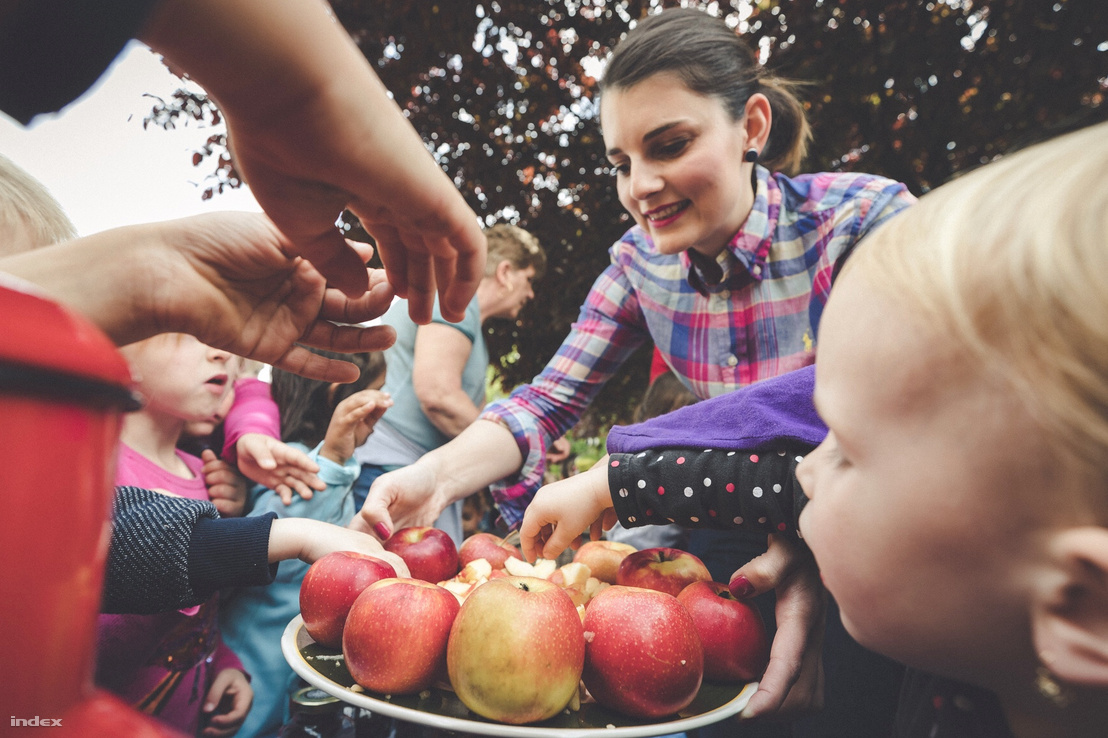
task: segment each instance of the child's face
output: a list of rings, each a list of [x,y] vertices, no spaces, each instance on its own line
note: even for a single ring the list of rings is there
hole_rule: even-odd
[[[848,272],[836,287],[822,320],[817,365],[816,403],[832,432],[800,465],[797,476],[810,500],[800,519],[800,531],[816,557],[824,582],[839,604],[845,627],[860,643],[913,666],[992,687],[1001,674],[1022,673],[1019,664],[1035,663],[1028,625],[1030,572],[1044,554],[1041,534],[1059,514],[1056,493],[1069,493],[1044,450],[1043,433],[1005,389],[976,374],[943,336],[871,283],[863,269]]]
[[[742,165],[747,139],[742,121],[734,121],[720,100],[693,92],[674,75],[661,72],[631,86],[604,92],[601,102],[604,141],[610,162],[617,171],[616,183],[619,199],[638,225],[647,232],[661,253],[672,254],[692,248],[712,257],[719,253],[736,233],[749,212],[754,199],[748,168]]]
[[[138,389],[146,401],[146,409],[191,422],[211,422],[216,420],[231,390],[237,360],[228,352],[212,348],[185,334],[167,334],[157,336],[125,349]]]

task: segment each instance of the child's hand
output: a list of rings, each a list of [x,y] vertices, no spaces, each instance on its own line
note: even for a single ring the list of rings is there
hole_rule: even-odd
[[[610,529],[617,521],[608,487],[607,466],[608,457],[606,455],[588,471],[542,487],[528,506],[520,528],[522,553],[529,562],[539,557],[554,559],[588,528],[593,541],[599,538],[602,530]]]
[[[316,475],[320,468],[306,454],[264,434],[246,433],[236,443],[239,470],[253,481],[277,492],[286,506],[290,505],[294,491],[306,500],[312,497],[312,489],[325,490],[327,485]]]
[[[204,480],[212,502],[223,517],[241,517],[244,511],[247,493],[246,480],[228,463],[217,457],[211,449],[205,449],[202,454]]]
[[[339,403],[333,414],[320,451],[320,455],[340,465],[345,464],[351,457],[356,449],[367,439],[376,423],[388,407],[392,406],[392,400],[389,395],[378,390],[366,389],[349,396]]]
[[[245,720],[253,700],[253,691],[245,674],[237,669],[229,668],[221,671],[217,674],[205,698],[203,711],[205,726],[200,735],[216,738],[228,737],[234,735]]]
[[[356,551],[382,560],[392,565],[398,577],[411,576],[408,567],[399,556],[383,549],[382,543],[372,536],[340,526],[308,518],[280,518],[273,521],[270,533],[269,550],[269,562],[274,563],[278,561],[296,558],[310,564],[330,553],[338,551]]]

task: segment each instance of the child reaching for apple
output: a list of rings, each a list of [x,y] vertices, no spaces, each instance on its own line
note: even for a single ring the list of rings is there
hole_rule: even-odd
[[[240,660],[220,638],[217,616],[218,598],[215,594],[201,604],[184,610],[141,614],[101,614],[98,621],[96,682],[145,712],[190,734],[217,736],[232,735],[248,713],[253,693]],[[200,459],[176,449],[187,423],[214,418],[234,377],[232,356],[228,352],[210,347],[185,334],[162,334],[121,348],[129,364],[137,392],[146,401],[142,409],[124,417],[116,478],[116,485],[146,488],[194,500],[209,500]]]
[[[353,458],[354,450],[366,440],[378,419],[392,403],[388,395],[380,391],[385,375],[385,362],[381,352],[346,355],[360,370],[359,380],[349,384],[336,384],[309,379],[277,369],[273,373],[271,392],[279,413],[282,440],[317,465],[325,488],[310,495],[285,499],[277,491],[258,485],[251,490],[247,504],[248,516],[277,515],[277,522],[302,518],[345,526],[355,513],[352,491],[360,466]],[[237,736],[273,735],[287,719],[288,696],[297,678],[281,654],[280,638],[289,621],[299,613],[299,591],[309,564],[300,561],[284,563],[269,586],[243,587],[229,593],[219,615],[225,640],[234,649],[252,675],[255,703]],[[378,557],[389,562],[401,577],[409,573],[398,557],[383,551]],[[339,355],[311,349],[322,356],[334,358]]]
[[[799,463],[795,473],[803,490],[761,486],[761,499],[776,499],[785,529],[801,534],[842,614],[844,625],[859,642],[909,665],[897,719],[897,736],[957,738],[972,736],[1102,736],[1108,721],[1108,514],[1108,337],[1101,317],[1108,312],[1108,182],[1108,126],[1102,124],[1020,152],[935,190],[861,246],[836,282],[823,317],[814,398],[829,431],[820,445]],[[613,455],[587,485],[547,489],[523,527],[523,548],[527,554],[559,544],[558,530],[597,510],[629,517],[636,508],[651,522],[658,497],[686,496],[683,489],[657,491],[661,474],[677,462],[667,449],[661,463],[639,465],[643,485],[622,486],[623,457]],[[693,494],[709,510],[733,512],[726,483],[753,490],[749,456],[701,447],[682,461],[708,470]],[[736,582],[749,595],[775,585],[774,577],[804,566],[799,547],[776,551],[777,564]],[[725,395],[681,412],[719,413],[743,399]],[[739,510],[728,524],[778,526],[770,507],[763,523]],[[733,434],[742,436],[746,417],[730,413]],[[798,644],[792,643],[774,658],[795,661]],[[566,493],[559,501],[564,514],[552,514],[552,497]]]

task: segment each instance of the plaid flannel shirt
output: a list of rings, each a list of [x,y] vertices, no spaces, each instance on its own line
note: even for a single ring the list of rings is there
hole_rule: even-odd
[[[675,374],[702,400],[813,363],[816,331],[836,270],[858,241],[876,226],[916,201],[903,184],[873,175],[850,173],[818,173],[789,178],[757,166],[754,209],[716,261],[722,274],[717,283],[693,265],[687,252],[668,256],[658,253],[647,233],[635,225],[610,249],[611,263],[594,283],[568,336],[544,370],[531,384],[518,387],[509,398],[487,405],[481,418],[503,423],[511,430],[526,461],[519,474],[494,486],[493,493],[504,521],[514,528],[541,483],[546,446],[573,426],[606,381],[639,346],[651,339]]]

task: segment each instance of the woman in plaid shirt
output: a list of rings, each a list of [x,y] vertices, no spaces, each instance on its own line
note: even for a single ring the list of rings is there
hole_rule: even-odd
[[[431,524],[446,505],[490,484],[505,523],[514,528],[541,481],[547,445],[571,428],[609,377],[646,341],[653,341],[672,370],[700,399],[715,396],[813,363],[818,322],[836,270],[860,239],[915,200],[903,184],[870,174],[823,173],[788,176],[803,159],[810,134],[802,107],[786,81],[767,74],[748,45],[721,21],[696,9],[668,9],[639,23],[614,50],[603,78],[600,108],[605,144],[621,202],[636,222],[610,250],[612,264],[596,279],[570,334],[537,379],[485,408],[481,418],[448,444],[376,482],[355,524],[385,536],[397,527]],[[714,575],[724,580],[743,560],[731,558]]]

